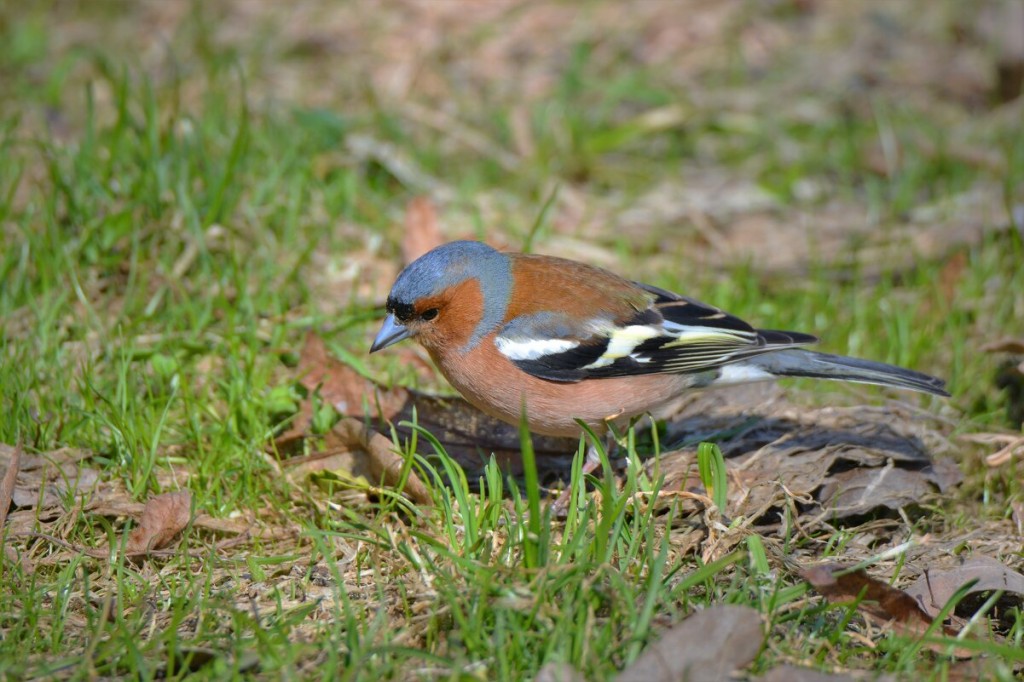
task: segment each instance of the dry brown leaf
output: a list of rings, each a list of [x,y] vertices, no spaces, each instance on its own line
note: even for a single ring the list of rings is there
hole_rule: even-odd
[[[162,494],[152,498],[145,505],[139,526],[132,530],[125,545],[124,553],[129,556],[143,554],[163,548],[182,530],[187,526],[191,516],[191,493],[187,489],[175,492]]]
[[[3,549],[5,561],[13,566],[20,566],[22,573],[26,575],[31,575],[35,570],[35,562],[32,560],[27,552],[23,552],[8,544],[4,544]]]
[[[3,530],[12,501],[16,482],[19,471],[22,451],[19,442],[12,450],[2,481],[0,481],[0,538],[3,534]]]
[[[83,467],[68,473],[56,468],[49,468],[36,472],[28,472],[22,477],[21,482],[14,490],[14,501],[16,506],[24,508],[49,507],[60,505],[64,497],[70,493],[75,496],[84,495],[88,496],[100,480],[99,472],[93,469]]]
[[[343,415],[354,417],[370,416],[391,419],[406,402],[405,391],[400,388],[385,390],[329,354],[323,340],[313,332],[308,332],[298,366],[301,384],[311,392],[319,388],[321,397]],[[365,399],[368,409],[363,409]]]
[[[962,587],[972,581],[976,581],[966,594],[970,595],[1000,590],[1005,592],[1010,601],[1016,602],[1018,606],[1024,605],[1024,575],[1010,569],[1000,562],[990,557],[976,556],[965,561],[959,566],[944,570],[927,570],[905,591],[931,616],[936,616],[954,594]]]
[[[139,520],[143,515],[146,508],[145,504],[131,500],[124,491],[118,491],[112,495],[108,494],[86,505],[84,510],[92,514],[110,517],[131,517]],[[216,518],[204,513],[196,515],[192,522],[193,527],[224,533],[240,534],[252,531],[253,527],[253,521],[242,518]]]
[[[421,256],[445,242],[439,227],[436,209],[432,201],[427,196],[420,196],[412,199],[407,205],[405,219],[405,229],[402,241],[402,248],[403,262],[407,265]]]
[[[43,525],[51,523],[61,518],[64,514],[63,510],[56,507],[45,509],[21,509],[9,513],[7,520],[8,533],[11,537],[32,532]]]
[[[401,482],[401,474],[406,461],[397,453],[392,441],[381,434],[369,430],[359,421],[349,418],[343,418],[333,428],[332,435],[351,450],[364,450],[367,454],[371,479],[391,488],[396,488]],[[428,491],[414,471],[410,471],[402,491],[417,504],[432,504],[432,499]]]
[[[145,504],[132,500],[125,491],[118,490],[111,494],[104,495],[86,505],[84,510],[90,513],[107,517],[130,517],[140,519],[145,508]]]
[[[844,571],[843,567],[831,563],[800,569],[799,575],[830,601],[842,603],[859,600],[858,607],[865,614],[883,624],[892,622],[901,626],[903,631],[909,634],[921,634],[932,624],[933,618],[922,609],[914,598],[878,579],[871,577],[864,570]]]
[[[83,466],[80,461],[92,455],[87,451],[65,448],[35,455],[20,453],[20,462],[12,497],[15,506],[21,508],[47,508],[59,505],[68,494],[76,496],[90,493],[99,481],[99,475],[96,470]],[[0,443],[0,467],[10,464],[15,448]]]
[[[899,468],[892,466],[855,468],[834,473],[827,478],[818,495],[824,507],[839,515],[847,515],[851,509],[856,513],[883,506],[893,510],[917,504],[934,490],[931,481],[919,471]]]
[[[921,637],[932,627],[934,618],[919,605],[917,600],[905,592],[869,575],[863,570],[850,571],[833,563],[799,569],[798,574],[832,603],[856,602],[858,609],[865,617],[883,627],[890,627],[899,634],[911,637]],[[951,627],[940,625],[932,629],[935,635],[953,637],[959,633]],[[976,652],[959,648],[953,651],[954,655],[964,658],[975,656]],[[928,645],[932,649],[939,652],[948,652],[948,645]]]
[[[762,618],[757,611],[748,607],[729,605],[718,605],[696,613],[664,632],[658,640],[648,646],[637,659],[615,678],[616,682],[674,682],[681,679],[690,682],[713,682],[730,678],[732,672],[745,666],[756,657],[764,639]]]
[[[1024,339],[1003,338],[1003,339],[988,343],[981,347],[981,350],[985,352],[1000,352],[1016,354],[1024,354]]]
[[[79,467],[82,460],[86,459],[93,454],[89,451],[72,448],[62,448],[36,455],[22,454],[20,471],[24,472],[37,470],[53,466],[58,468],[65,472],[73,471]],[[4,444],[0,444],[0,462],[7,460],[15,448]]]
[[[934,458],[917,433],[896,430],[911,425],[891,412],[883,415],[872,413],[870,408],[799,410],[780,397],[749,409],[700,404],[701,409],[688,419],[677,419],[670,425],[667,440],[682,437],[692,444],[663,456],[658,466],[666,476],[664,490],[692,490],[697,445],[704,437],[713,437],[722,449],[731,481],[729,514],[759,518],[772,508],[780,508],[794,498],[810,514],[827,513],[829,518],[848,523],[891,510],[917,507],[926,495],[951,490],[963,477],[955,462],[947,458]],[[890,424],[878,423],[882,415]],[[921,435],[931,435],[928,430],[920,429]],[[778,518],[773,513],[764,522]]]
[[[307,455],[287,459],[283,463],[288,477],[293,481],[297,481],[311,474],[323,471],[345,470],[357,477],[368,474],[368,470],[364,472],[360,471],[360,461],[356,454],[346,447],[333,447],[325,450],[311,453]]]
[[[330,355],[322,339],[311,330],[306,337],[297,369],[300,384],[311,393],[319,388],[320,396],[340,414],[355,417],[368,416],[390,420],[407,402],[407,392],[401,388],[386,389],[367,379],[351,368]],[[274,443],[278,452],[286,453],[301,449],[301,443],[309,434],[309,429],[314,416],[312,399],[308,398],[300,403],[299,412],[294,416],[288,429],[276,437]]]

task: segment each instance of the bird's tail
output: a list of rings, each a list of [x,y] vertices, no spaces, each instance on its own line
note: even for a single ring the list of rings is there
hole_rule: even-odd
[[[884,363],[799,349],[790,349],[766,354],[745,360],[747,364],[754,365],[774,376],[809,377],[831,379],[887,386],[913,390],[946,397],[950,395],[945,389],[945,382],[933,376]]]

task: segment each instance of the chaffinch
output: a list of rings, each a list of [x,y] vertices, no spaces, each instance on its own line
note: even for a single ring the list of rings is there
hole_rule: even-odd
[[[387,316],[369,351],[373,353],[410,337],[422,344],[449,382],[471,403],[484,412],[512,424],[519,424],[524,407],[531,432],[562,437],[580,435],[576,417],[600,434],[608,431],[609,423],[621,423],[656,408],[686,390],[766,380],[784,376],[815,377],[882,385],[948,396],[941,379],[887,364],[801,349],[818,338],[802,333],[758,329],[712,306],[650,285],[630,281],[594,266],[551,256],[500,252],[480,242],[457,241],[435,248],[410,264],[399,275],[386,302]]]

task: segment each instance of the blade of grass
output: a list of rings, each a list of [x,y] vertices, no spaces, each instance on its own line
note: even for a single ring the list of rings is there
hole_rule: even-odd
[[[699,476],[712,501],[722,514],[726,513],[728,495],[726,465],[720,448],[716,443],[702,442],[698,445],[697,455]]]
[[[527,498],[527,531],[524,540],[524,560],[527,568],[539,568],[544,564],[546,558],[542,553],[540,545],[541,529],[540,487],[535,454],[526,416],[526,407],[524,402],[522,408],[519,431],[523,468],[525,490]]]

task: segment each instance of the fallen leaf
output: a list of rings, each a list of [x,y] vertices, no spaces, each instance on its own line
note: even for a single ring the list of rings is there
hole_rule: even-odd
[[[30,508],[59,506],[64,498],[69,494],[76,496],[89,494],[100,480],[99,473],[94,469],[82,467],[69,474],[63,473],[58,469],[48,469],[34,475],[30,473],[24,477],[22,484],[17,486],[14,491],[14,502],[17,507]]]
[[[346,447],[338,448],[333,447],[322,451],[314,452],[308,455],[290,458],[283,463],[288,477],[293,480],[298,480],[308,475],[322,471],[343,470],[349,471],[356,475],[362,475],[357,470],[360,466],[358,456]]]
[[[1001,352],[1015,354],[1024,354],[1024,339],[1005,338],[983,345],[980,349],[985,352]]]
[[[729,679],[733,671],[744,667],[756,657],[764,639],[762,618],[757,611],[748,607],[729,605],[720,605],[698,612],[664,632],[659,639],[648,646],[636,659],[615,678],[616,682],[674,682],[681,679],[690,682],[712,682]]]
[[[159,495],[150,499],[145,505],[139,526],[132,530],[125,545],[124,551],[127,556],[143,554],[165,547],[189,522],[191,515],[191,494],[188,489]]]
[[[406,461],[397,452],[391,440],[379,433],[371,431],[360,422],[351,418],[343,418],[333,428],[332,435],[351,450],[361,449],[367,453],[371,480],[396,490],[401,483],[401,475]],[[419,504],[432,504],[432,499],[428,491],[414,471],[410,470],[406,479],[404,487],[400,491],[408,495],[410,499]]]
[[[107,517],[130,517],[140,519],[145,508],[145,504],[130,499],[125,491],[118,491],[111,495],[106,495],[91,501],[85,506],[84,510],[90,513]]]
[[[21,448],[20,443],[12,449],[2,481],[0,481],[0,536],[3,536],[3,529],[12,501],[16,482],[20,467],[21,453]]]
[[[803,568],[798,571],[799,575],[832,603],[845,603],[856,602],[857,608],[866,618],[883,627],[891,627],[894,632],[909,637],[921,637],[931,628],[934,635],[954,637],[959,633],[953,628],[941,625],[933,627],[934,618],[920,606],[917,599],[883,581],[869,575],[863,570],[851,571],[835,564],[825,564]],[[952,653],[957,657],[968,658],[978,653],[957,647]],[[927,646],[935,651],[945,653],[949,651],[949,645],[936,644]]]
[[[1012,570],[993,558],[982,556],[975,556],[968,559],[958,566],[943,570],[927,570],[905,591],[931,616],[936,616],[954,594],[969,582],[975,581],[967,593],[968,596],[988,593],[999,590],[1005,592],[1003,600],[1008,608],[1024,606],[1024,575]],[[965,598],[961,603],[967,602],[979,608],[983,600]]]
[[[391,419],[405,403],[406,395],[403,389],[386,390],[361,375],[357,371],[330,355],[322,339],[313,332],[308,332],[298,366],[301,384],[311,392],[319,388],[321,397],[340,414],[351,417],[378,416],[386,420]]]
[[[322,339],[311,330],[306,337],[297,368],[300,384],[311,394],[319,388],[321,398],[329,404],[340,414],[353,417],[367,416],[389,420],[406,404],[408,398],[406,390],[399,387],[387,389],[364,377],[355,370],[330,355]],[[312,398],[307,398],[301,402],[298,413],[293,416],[290,426],[275,438],[274,445],[278,453],[290,453],[301,449],[301,444],[308,435],[314,417]]]
[[[59,506],[68,495],[77,496],[91,493],[99,480],[98,471],[82,465],[82,460],[92,455],[88,451],[66,448],[33,455],[21,453],[12,499],[16,507],[33,509]],[[15,448],[0,443],[0,467],[11,463]]]
[[[207,514],[199,514],[192,521],[193,527],[205,529],[217,532],[234,534],[238,535],[251,532],[255,536],[261,536],[266,534],[265,531],[270,530],[265,528],[253,531],[253,525],[251,521],[241,518],[219,518],[213,517]]]
[[[12,566],[20,566],[23,574],[30,575],[35,572],[35,562],[32,560],[27,552],[21,552],[13,546],[6,544],[3,547],[3,551],[6,562]]]
[[[722,448],[730,478],[730,513],[741,516],[763,517],[767,509],[784,507],[787,499],[796,499],[808,513],[826,513],[835,521],[856,522],[869,515],[918,507],[925,496],[954,488],[963,478],[957,464],[949,458],[933,458],[920,438],[877,423],[877,417],[862,407],[841,412],[831,409],[796,412],[781,399],[758,409],[762,416],[751,417],[750,413],[728,413],[726,408],[714,408],[689,420],[676,421],[669,429],[685,433],[687,446],[662,458],[661,470],[665,475],[665,490],[688,490],[691,483],[697,442],[712,437]]]
[[[43,525],[51,523],[59,519],[64,515],[64,511],[56,507],[52,507],[45,509],[23,509],[10,512],[7,518],[7,524],[8,538],[23,534],[33,532]]]
[[[817,495],[825,508],[838,515],[848,515],[849,510],[860,511],[881,507],[897,509],[917,504],[934,489],[930,480],[918,471],[904,469],[893,466],[877,467],[859,467],[837,472],[829,476]]]
[[[118,490],[115,494],[102,496],[86,505],[84,511],[100,516],[141,518],[146,508],[145,504],[131,500],[124,492]],[[222,533],[237,534],[251,532],[255,535],[261,535],[266,529],[253,531],[253,521],[245,518],[217,518],[204,513],[197,514],[191,521],[194,527]]]
[[[79,467],[81,461],[92,456],[90,451],[73,448],[62,448],[36,455],[22,454],[21,472],[38,470],[52,466],[55,466],[66,472],[72,471]],[[4,444],[0,444],[0,462],[11,455],[13,448]]]
[[[799,575],[830,601],[842,603],[859,600],[858,609],[883,624],[893,622],[903,626],[904,631],[914,634],[921,634],[931,625],[933,618],[920,607],[914,598],[882,581],[868,575],[864,570],[844,571],[843,567],[831,563],[800,569]]]
[[[436,210],[432,201],[427,196],[420,196],[412,199],[407,205],[405,217],[405,229],[402,241],[402,252],[404,264],[408,264],[433,249],[443,244],[445,240],[439,228]]]

